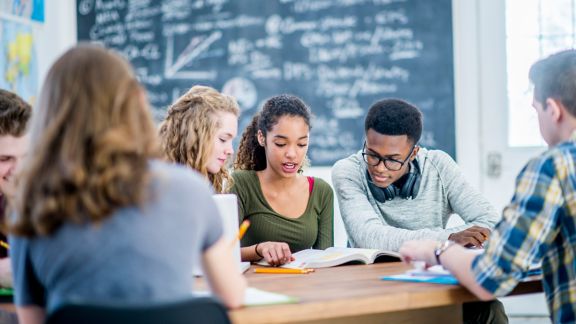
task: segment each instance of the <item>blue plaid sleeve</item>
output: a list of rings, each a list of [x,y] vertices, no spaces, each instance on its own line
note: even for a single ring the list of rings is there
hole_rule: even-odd
[[[563,198],[561,185],[557,177],[554,159],[549,156],[535,159],[529,162],[519,174],[516,181],[515,193],[509,205],[504,209],[503,218],[496,226],[486,247],[485,253],[476,257],[472,264],[472,270],[478,283],[484,288],[496,296],[502,296],[509,293],[525,275],[531,264],[539,262],[542,256],[541,252],[555,235],[559,228],[555,225],[558,219],[563,212]]]

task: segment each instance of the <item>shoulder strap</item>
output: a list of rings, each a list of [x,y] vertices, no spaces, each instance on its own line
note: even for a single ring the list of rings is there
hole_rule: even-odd
[[[313,189],[314,183],[314,177],[307,176],[308,181],[309,185],[309,193],[311,194]]]

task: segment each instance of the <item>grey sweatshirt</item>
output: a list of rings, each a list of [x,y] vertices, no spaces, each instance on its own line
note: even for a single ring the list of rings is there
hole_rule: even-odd
[[[419,164],[422,176],[419,190],[416,199],[405,199],[397,196],[392,200],[381,203],[374,198],[368,187],[367,178],[367,166],[359,152],[337,162],[332,169],[332,179],[339,205],[341,215],[352,247],[371,248],[398,251],[403,242],[410,240],[425,239],[446,240],[451,233],[458,232],[475,225],[492,229],[500,218],[494,207],[490,205],[486,199],[465,180],[459,168],[453,159],[442,151],[421,148],[416,158]],[[457,214],[465,221],[465,225],[448,229],[445,228],[449,218],[453,213]]]

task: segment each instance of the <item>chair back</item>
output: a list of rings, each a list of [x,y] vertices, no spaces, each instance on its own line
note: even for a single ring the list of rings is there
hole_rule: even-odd
[[[120,306],[116,305],[78,304],[67,304],[60,307],[48,316],[46,324],[101,324],[105,323],[110,324],[137,324],[187,324],[200,323],[229,324],[230,322],[225,307],[221,303],[210,297],[198,297],[177,302],[161,304]]]

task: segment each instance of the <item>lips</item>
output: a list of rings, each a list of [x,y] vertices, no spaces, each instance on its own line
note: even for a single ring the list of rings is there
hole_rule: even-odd
[[[374,174],[372,174],[373,181],[376,182],[382,183],[387,182],[390,180],[390,177],[382,175]]]
[[[289,162],[285,162],[287,163],[282,163],[282,170],[286,173],[294,173],[298,171],[298,165],[297,163]]]

